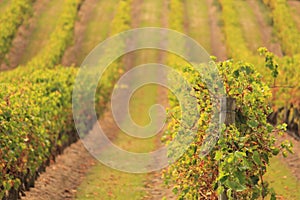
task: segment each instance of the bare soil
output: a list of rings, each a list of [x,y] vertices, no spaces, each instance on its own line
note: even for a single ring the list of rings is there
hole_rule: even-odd
[[[283,56],[280,43],[278,41],[272,33],[273,29],[273,27],[267,24],[267,23],[264,17],[258,4],[259,2],[251,0],[247,0],[247,2],[252,9],[257,21],[260,28],[259,29],[260,32],[262,37],[263,43],[263,45],[269,49],[272,52],[279,56]]]
[[[73,199],[76,193],[76,189],[82,181],[88,169],[92,167],[96,162],[94,159],[85,148],[81,141],[78,141],[66,149],[63,154],[57,157],[55,163],[53,162],[50,166],[46,168],[46,172],[40,175],[35,184],[35,187],[26,192],[24,197],[21,198],[24,200],[49,200],[56,199],[54,200]]]
[[[214,4],[214,0],[207,0],[207,2],[209,9],[209,13],[211,33],[211,39],[212,51],[212,55],[216,56],[219,61],[223,61],[227,59],[227,52],[226,47],[224,43],[225,39],[220,26],[219,27],[220,16],[218,13],[218,9]]]
[[[286,134],[282,137],[278,137],[278,143],[283,141],[288,140],[292,142],[293,144],[293,149],[294,153],[292,154],[288,154],[288,157],[285,158],[281,155],[279,155],[281,161],[288,166],[294,176],[298,179],[299,183],[299,188],[300,186],[300,141],[295,139],[291,136],[287,134]]]
[[[132,1],[131,18],[131,28],[138,28],[140,23],[139,14],[140,16],[141,9],[140,11],[140,6],[143,2],[143,0],[134,0]],[[125,54],[127,55],[123,57],[122,62],[124,63],[124,67],[126,71],[127,70],[131,69],[134,65],[134,60],[135,56],[134,52],[129,52],[131,53]],[[129,45],[135,45],[133,44],[126,44]]]
[[[91,17],[91,14],[95,4],[97,4],[97,0],[85,0],[81,7],[79,12],[78,13],[78,19],[75,24],[74,31],[74,44],[72,45],[66,50],[64,55],[62,59],[62,65],[67,66],[68,66],[74,65],[79,67],[80,63],[78,63],[78,56],[81,52],[82,43],[84,38],[84,34],[87,27],[88,26],[86,26]]]
[[[176,197],[173,193],[172,190],[172,186],[168,186],[164,184],[164,182],[162,178],[162,171],[157,171],[159,172],[154,172],[149,174],[147,181],[145,183],[145,189],[147,194],[144,198],[144,200],[160,200],[164,197],[166,197],[166,199],[171,200],[176,199]],[[167,99],[168,91],[167,89],[162,87],[158,87],[158,102],[163,106],[166,108],[169,107],[168,101]],[[157,137],[156,144],[157,148],[161,147],[162,145],[161,140],[160,142],[160,137]],[[164,131],[164,129],[158,134],[162,135]]]
[[[22,24],[18,29],[15,37],[12,42],[12,46],[9,53],[8,53],[6,57],[7,57],[8,63],[4,63],[0,64],[0,71],[3,70],[9,70],[14,68],[18,65],[21,58],[22,58],[23,52],[24,52],[29,41],[28,39],[31,34],[36,26],[37,18],[43,11],[46,7],[48,3],[51,0],[36,0],[36,1],[33,6],[33,15]]]

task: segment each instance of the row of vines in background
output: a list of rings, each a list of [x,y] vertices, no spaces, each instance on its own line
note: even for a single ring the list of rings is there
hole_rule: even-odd
[[[291,130],[295,137],[300,138],[300,88],[299,79],[300,73],[299,69],[300,65],[300,45],[298,41],[300,40],[300,30],[297,29],[296,24],[294,20],[291,15],[291,10],[286,0],[262,0],[266,6],[270,9],[274,28],[275,32],[280,40],[283,51],[285,56],[281,58],[274,58],[278,62],[280,67],[279,72],[280,76],[274,83],[275,88],[273,94],[273,104],[275,108],[275,112],[270,117],[272,122],[276,123],[281,122],[288,124],[288,129]]]
[[[273,199],[276,199],[275,191],[271,189],[263,177],[267,170],[270,158],[281,152],[285,155],[289,151],[291,151],[291,144],[287,142],[282,143],[280,147],[275,145],[275,134],[281,134],[285,126],[279,126],[275,128],[267,122],[267,117],[273,111],[269,106],[269,100],[271,96],[271,92],[269,88],[265,83],[262,76],[255,69],[256,65],[241,61],[228,61],[218,63],[219,76],[223,79],[226,96],[236,99],[236,123],[227,127],[223,127],[222,134],[216,145],[208,155],[204,157],[200,156],[201,151],[200,147],[207,136],[207,131],[211,120],[212,104],[211,94],[209,91],[200,74],[187,63],[174,55],[168,57],[168,64],[176,69],[191,85],[193,90],[188,93],[197,99],[197,109],[200,114],[198,122],[198,127],[196,136],[187,151],[176,162],[172,164],[163,172],[163,176],[165,183],[173,186],[173,192],[177,195],[179,199],[218,199],[219,194],[224,194],[230,199],[260,199],[269,196]],[[178,101],[171,95],[169,95],[168,123],[168,127],[162,139],[168,146],[182,130],[180,122],[181,118],[180,106]],[[178,11],[184,7],[182,1],[178,0],[171,0],[170,8],[170,12],[173,13],[169,18],[170,27],[179,31],[183,30],[183,16]],[[261,49],[260,52],[266,58],[269,54],[265,49]],[[232,12],[229,7],[227,9],[228,4],[223,2],[228,12]],[[178,84],[178,81],[171,79],[175,77],[169,76],[169,81],[173,81]],[[271,68],[269,63],[263,63],[264,67]],[[238,57],[237,60],[241,59],[245,59],[245,57]],[[239,49],[238,42],[235,47]],[[231,21],[229,26],[234,26]],[[172,155],[173,151],[167,153]],[[173,45],[171,40],[169,45]],[[178,85],[178,90],[180,90],[180,85]],[[248,51],[245,45],[245,51]],[[271,71],[275,73],[276,69]]]
[[[263,60],[258,54],[255,54],[250,50],[244,35],[239,19],[236,5],[234,0],[219,0],[218,2],[220,6],[221,10],[221,17],[223,26],[223,30],[225,37],[225,42],[227,49],[228,53],[228,57],[229,57],[235,60],[242,60],[247,58],[247,61],[256,65],[256,70],[260,72],[264,76],[265,82],[266,80],[269,84],[273,84],[273,77],[270,76],[270,73],[266,72],[265,68],[261,66],[263,66]]]
[[[97,95],[105,100],[104,102],[108,102],[109,101],[110,93],[113,87],[115,82],[122,73],[123,73],[124,69],[122,61],[122,59],[118,59],[109,66],[101,79],[101,81],[97,89],[100,95]],[[111,25],[110,34],[112,36],[116,34],[130,29],[131,15],[131,6],[132,0],[121,0],[115,12],[116,16],[112,21]],[[125,44],[121,44],[119,43],[114,47],[116,48],[108,49],[106,50],[109,55],[110,53],[108,52],[116,52],[121,50],[119,49],[126,49]],[[100,107],[98,108],[103,110],[103,107],[99,106]]]
[[[77,124],[77,130],[82,134],[81,137],[84,137],[92,127],[88,127],[94,123],[94,122],[85,123],[86,118],[90,117],[89,105],[93,104],[94,102],[91,102],[91,95],[95,97],[95,107],[97,116],[100,117],[107,105],[106,105],[110,100],[111,93],[116,81],[124,71],[123,63],[122,62],[122,58],[119,58],[109,65],[105,70],[101,76],[101,78],[98,83],[91,81],[97,73],[96,71],[98,66],[96,65],[90,64],[87,66],[81,66],[84,68],[84,72],[81,75],[81,79],[80,81],[84,83],[75,87],[76,91],[80,91],[79,97],[74,97],[73,102],[74,113],[82,113],[74,118]],[[111,23],[110,30],[110,37],[116,34],[130,29],[131,17],[131,6],[132,0],[120,0],[117,7],[115,11],[115,16]],[[108,55],[115,55],[115,52],[119,52],[126,48],[124,41],[118,41],[114,47],[108,48],[104,50],[103,54]],[[92,95],[93,91],[88,90],[87,88],[96,88],[96,95]],[[100,66],[101,68],[106,66]],[[84,105],[88,107],[83,106],[82,101]]]
[[[274,82],[275,74],[271,74],[267,72],[263,66],[265,61],[257,54],[253,54],[249,49],[247,45],[248,45],[245,39],[238,16],[235,4],[233,0],[219,0],[220,8],[221,6],[223,30],[225,35],[226,40],[225,41],[229,54],[228,56],[236,60],[241,60],[247,58],[248,61],[256,65],[256,69],[264,76],[264,80],[271,86],[280,85],[295,84],[296,80],[291,76],[297,67],[299,63],[297,61],[299,56],[279,58],[277,57],[274,59],[280,64],[280,68],[276,66],[278,68],[270,69],[278,75],[278,70],[280,70],[280,74],[277,78],[276,83]],[[290,26],[293,31],[291,31],[295,37],[290,36],[287,31],[282,37],[287,38],[295,38],[299,33],[294,26]],[[288,43],[299,45],[292,41],[298,41],[296,40],[287,39]],[[294,23],[290,15],[287,15],[291,18],[286,18],[290,23]],[[279,5],[286,5],[286,1],[280,1]],[[288,30],[287,26],[282,25]],[[278,2],[275,0],[271,2]],[[272,18],[276,18],[275,16]],[[272,23],[275,24],[275,22]]]
[[[16,0],[11,2],[10,6],[0,15],[0,25],[1,23],[0,30],[0,63],[1,63],[6,60],[5,59],[6,54],[8,53],[11,47],[12,43],[13,40],[15,36],[19,26],[29,17],[32,15],[33,11],[33,6],[34,0]]]
[[[51,34],[48,42],[36,56],[30,61],[29,61],[27,65],[36,68],[50,68],[60,63],[66,49],[70,44],[73,40],[73,31],[77,17],[78,10],[79,10],[81,5],[84,0],[66,0],[63,4],[64,7],[62,13],[57,22],[57,25],[55,29]]]
[[[32,179],[41,166],[43,166],[51,156],[55,156],[59,148],[69,139],[67,134],[73,132],[71,109],[71,104],[72,84],[77,70],[70,68],[56,67],[52,69],[37,69],[30,71],[31,72],[18,68],[18,76],[15,76],[14,71],[7,73],[1,73],[0,108],[0,170],[1,174],[0,179],[0,198],[16,199],[20,190],[30,189],[28,188],[33,185]],[[6,81],[1,80],[4,74],[6,77]]]
[[[280,66],[280,73],[281,75],[278,81],[277,85],[285,87],[279,87],[279,92],[278,90],[277,96],[282,98],[276,98],[276,103],[279,107],[286,106],[290,103],[299,104],[300,102],[295,102],[300,99],[300,85],[298,79],[299,75],[300,57],[300,46],[299,42],[294,42],[300,40],[300,30],[297,29],[296,24],[291,15],[291,12],[286,0],[281,1],[275,0],[262,0],[270,9],[274,27],[276,33],[280,39],[282,48],[286,56],[282,58],[276,58]],[[294,105],[296,106],[300,108],[300,105]]]
[[[299,102],[300,96],[300,87],[298,79],[300,71],[298,70],[300,63],[299,59],[300,57],[296,50],[299,45],[296,41],[300,34],[295,25],[295,23],[288,12],[289,11],[288,6],[286,1],[270,0],[264,0],[265,3],[272,8],[272,17],[276,32],[280,39],[284,50],[287,49],[294,49],[293,52],[289,51],[290,56],[278,57],[270,53],[267,53],[265,60],[251,52],[247,46],[239,20],[235,4],[233,0],[218,0],[221,9],[223,29],[226,40],[225,42],[229,53],[229,56],[235,60],[241,60],[247,58],[247,61],[255,65],[255,69],[261,73],[265,82],[272,88],[273,96],[270,100],[275,114],[270,117],[272,117],[271,122],[284,122],[288,124],[288,129],[292,130],[293,134],[300,135],[300,120],[299,116],[300,108]],[[271,73],[264,67],[265,63],[269,63],[267,66],[272,72]],[[260,55],[264,51],[262,48],[259,51]],[[270,66],[270,59],[274,63]],[[286,20],[289,25],[286,25]]]
[[[300,36],[299,31],[296,26],[296,24],[291,15],[291,12],[286,0],[262,0],[271,10],[271,16],[273,21],[273,25],[279,38],[280,38],[282,48],[284,52],[283,53],[290,56],[300,53],[300,45],[298,41],[300,40]]]
[[[239,60],[246,58],[250,58],[253,60],[255,59],[253,54],[252,53],[249,49],[242,30],[238,25],[240,23],[234,0],[219,0],[219,3],[222,10],[221,12],[221,16],[223,27],[223,31],[225,35],[226,40],[225,41],[228,53],[228,57],[233,58]]]
[[[300,87],[298,79],[299,75],[299,71],[300,59],[300,45],[298,41],[300,40],[300,30],[297,29],[296,24],[290,13],[291,13],[290,8],[288,5],[286,0],[281,1],[277,0],[262,0],[270,9],[274,28],[276,33],[280,39],[282,48],[286,56],[282,58],[276,58],[281,66],[281,74],[285,75],[281,77],[282,80],[277,80],[282,84],[291,86],[299,91],[299,87]]]
[[[34,184],[34,180],[39,171],[68,144],[75,141],[78,137],[74,128],[74,124],[72,116],[72,93],[74,82],[78,69],[74,67],[55,66],[60,62],[65,50],[72,40],[75,21],[81,4],[84,0],[66,0],[64,9],[57,26],[52,34],[49,42],[36,57],[24,66],[20,66],[13,70],[6,72],[1,72],[0,77],[0,181],[0,199],[17,199],[21,191],[27,190]],[[130,27],[130,0],[123,0],[119,2],[117,11],[110,27],[113,34],[119,32],[126,30]],[[96,105],[99,104],[103,105],[107,99],[100,96],[108,97],[113,82],[122,71],[122,66],[119,62],[116,69],[112,69],[106,72],[107,78],[103,80],[107,86],[100,86],[97,92]],[[99,108],[98,112],[102,112]]]
[[[1,174],[0,181],[2,183],[0,197],[16,198],[21,190],[27,189],[33,185],[34,178],[40,167],[45,165],[50,158],[55,156],[61,148],[75,138],[74,133],[73,122],[71,112],[71,101],[72,87],[76,73],[76,69],[72,68],[55,67],[59,62],[67,45],[72,39],[73,30],[79,6],[81,1],[68,0],[65,4],[63,12],[47,46],[25,66],[21,66],[14,70],[6,72],[2,72],[0,77],[1,87],[1,105],[0,110],[1,126],[0,131],[1,143],[0,147],[1,161],[2,165],[0,167]],[[74,134],[70,138],[68,134]]]

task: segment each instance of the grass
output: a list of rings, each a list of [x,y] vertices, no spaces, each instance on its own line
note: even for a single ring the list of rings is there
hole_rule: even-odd
[[[277,199],[294,200],[299,200],[300,198],[300,183],[296,178],[290,171],[290,170],[283,161],[276,157],[272,158],[270,162],[271,164],[268,168],[268,172],[266,173],[265,178],[270,184],[271,188],[272,186],[280,198]]]
[[[145,197],[144,184],[147,174],[132,174],[118,171],[105,166],[105,165],[99,163],[89,172],[85,180],[79,188],[76,198],[80,200],[97,199],[107,200],[112,199],[141,199],[144,195]],[[143,86],[135,92],[131,98],[130,105],[130,113],[133,119],[137,124],[142,125],[149,124],[150,120],[147,114],[150,106],[156,103],[157,91],[157,86],[151,85]],[[113,141],[115,145],[125,150],[133,152],[149,152],[155,149],[155,138],[153,137],[149,139],[136,139],[127,135],[123,132],[119,131],[115,140]],[[143,76],[139,77],[143,79]],[[119,158],[123,160],[125,158]]]
[[[196,40],[205,49],[208,53],[212,53],[211,41],[210,32],[211,31],[210,26],[208,10],[208,6],[206,2],[207,1],[190,0],[185,2],[186,7],[185,8],[185,14],[186,16],[185,23],[188,23],[188,29],[187,31],[189,36]]]
[[[114,199],[119,200],[117,199],[123,200],[126,196],[126,199],[141,199],[143,196],[143,191],[142,182],[144,178],[144,175],[131,174],[118,171],[112,169],[103,165],[98,165],[92,169],[88,175],[87,179],[83,183],[78,190],[76,199],[85,200],[92,200],[96,199],[107,200]]]
[[[145,194],[144,187],[144,182],[146,179],[147,174],[133,174],[117,171],[98,163],[88,174],[85,180],[79,188],[76,198],[80,200],[93,199],[100,199],[104,200],[109,199],[141,199]],[[157,93],[157,86],[151,85],[147,85],[137,90],[132,97],[130,103],[130,113],[135,122],[140,125],[144,125],[149,123],[148,108],[152,105],[156,103]],[[155,138],[153,137],[149,139],[136,139],[127,135],[121,131],[117,132],[117,138],[113,141],[117,146],[128,151],[135,152],[149,152],[155,149]]]
[[[20,64],[25,64],[30,60],[37,54],[38,54],[41,48],[45,45],[46,45],[52,32],[53,32],[55,28],[57,23],[57,19],[58,19],[63,8],[63,4],[61,0],[50,0],[52,1],[47,1],[38,12],[38,14],[34,16],[36,19],[34,30],[28,39],[28,44],[26,48],[25,48],[22,56],[20,60]]]
[[[95,199],[107,200],[110,199],[140,199],[146,195],[144,185],[148,174],[132,174],[114,170],[99,163],[94,167],[91,170],[82,184],[78,189],[76,198],[80,200]],[[147,85],[140,88],[131,96],[130,105],[130,113],[132,118],[137,124],[142,126],[147,124],[151,121],[148,115],[149,108],[154,104],[157,103],[158,89],[157,85]],[[147,139],[137,139],[130,136],[119,130],[116,134],[116,137],[113,141],[114,144],[123,149],[133,152],[149,152],[155,149],[155,145],[156,137],[152,137]],[[141,25],[148,26],[158,26],[160,19],[158,13],[162,1],[156,0],[154,1],[145,1],[141,6],[141,11],[139,18]],[[157,52],[150,52],[146,50],[133,53],[134,62],[132,63],[135,65],[146,63],[150,60],[152,61],[157,60],[158,56]],[[88,49],[96,41],[94,37],[94,42],[89,41],[93,35],[99,33],[99,28],[107,29],[108,25],[102,25],[98,27],[91,26],[88,32],[91,36],[86,38],[87,42],[85,48]],[[138,77],[142,80],[145,74],[142,74]],[[146,75],[156,77],[155,71],[154,74],[148,74]],[[108,11],[101,6],[98,7],[104,10]],[[108,3],[109,1],[102,1]],[[105,6],[113,8],[108,5]]]

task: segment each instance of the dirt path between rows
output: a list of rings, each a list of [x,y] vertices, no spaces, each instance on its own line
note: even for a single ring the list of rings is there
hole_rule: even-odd
[[[131,17],[131,28],[138,28],[140,22],[139,17],[141,10],[140,11],[140,6],[143,2],[143,0],[134,0],[132,1]],[[130,69],[134,66],[134,56],[133,52],[129,53],[122,59],[122,61],[124,64],[125,71],[129,70]],[[135,45],[133,44],[126,44],[129,45]]]
[[[35,183],[35,187],[26,192],[24,197],[21,198],[24,200],[54,200],[73,199],[76,193],[76,189],[82,181],[88,169],[92,167],[96,162],[94,159],[85,148],[81,141],[78,141],[66,149],[63,153],[56,158],[56,162],[51,164],[50,166],[46,168],[46,172],[42,173]]]
[[[146,195],[143,200],[160,200],[165,197],[166,199],[171,200],[176,199],[175,195],[173,194],[172,189],[171,187],[167,187],[164,183],[164,181],[162,178],[162,172],[160,171],[156,171],[158,172],[153,172],[149,174],[147,179],[145,183],[145,187]],[[158,94],[157,101],[158,103],[166,108],[169,107],[167,96],[168,96],[168,91],[167,89],[160,86],[158,86]],[[164,1],[163,8],[163,13],[165,13],[161,19],[161,26],[165,28],[169,27],[168,26],[168,6],[169,2],[168,1]],[[158,55],[158,63],[164,63],[167,55],[168,55],[166,52],[160,51]],[[157,137],[156,142],[156,147],[157,149],[161,147],[162,145],[160,139],[160,137]],[[162,76],[159,78],[167,78],[162,75],[163,74],[158,74],[158,76]],[[157,135],[162,136],[164,130],[163,130]]]
[[[87,26],[88,23],[91,17],[91,14],[94,7],[97,3],[97,0],[85,0],[81,7],[79,13],[78,11],[78,16],[79,20],[76,21],[74,29],[74,45],[72,45],[68,48],[66,50],[62,59],[62,65],[67,66],[68,66],[74,65],[79,67],[80,63],[78,63],[78,56],[80,53],[82,45],[84,38],[84,34],[86,30]]]
[[[53,161],[50,166],[46,168],[46,172],[41,174],[35,183],[35,187],[26,192],[22,200],[54,200],[75,199],[76,194],[78,186],[82,183],[88,171],[98,162],[87,150],[81,140],[77,141],[77,142],[66,148],[62,155],[59,155],[54,163]],[[111,110],[109,107],[110,103],[108,103],[108,108],[103,115],[99,121],[102,129],[107,135],[107,136],[112,142],[116,136],[115,134],[118,132],[118,128],[115,124],[113,118]],[[92,137],[96,134],[99,134],[94,130],[95,126],[89,133],[86,137]],[[87,141],[84,143],[88,145]]]
[[[214,0],[207,0],[207,2],[209,10],[209,19],[210,21],[211,37],[212,55],[216,56],[218,61],[223,61],[227,59],[227,52],[226,47],[224,43],[225,39],[220,26],[219,25],[220,16],[218,14],[218,8],[214,4]]]
[[[272,35],[273,27],[267,24],[266,20],[265,20],[263,15],[258,4],[258,2],[251,0],[247,0],[247,2],[252,9],[257,21],[260,28],[259,30],[262,37],[263,43],[263,45],[269,49],[270,51],[274,53],[278,56],[283,56],[280,43],[278,42],[273,42],[276,41],[276,38]]]
[[[28,45],[29,41],[28,39],[34,30],[35,29],[38,17],[43,11],[46,7],[50,0],[36,0],[33,6],[33,15],[18,28],[16,35],[12,42],[12,46],[9,53],[7,54],[8,64],[4,63],[0,64],[0,71],[3,70],[10,70],[18,66],[19,62],[22,57],[23,53]]]
[[[291,9],[290,10],[292,11],[291,14],[296,23],[296,25],[299,31],[300,31],[300,2],[296,0],[289,0],[288,2],[288,6],[289,5]]]
[[[35,183],[35,187],[28,191],[22,199],[27,200],[47,200],[53,199],[57,200],[68,199],[74,199],[76,195],[76,190],[84,179],[86,174],[97,162],[84,147],[83,143],[80,140],[73,144],[65,150],[63,154],[58,156],[55,163],[54,162],[47,168],[45,173],[41,174]],[[93,3],[97,0],[86,0],[84,4],[83,4],[79,13],[80,18],[75,27],[75,44],[66,51],[63,60],[63,64],[66,65],[76,64],[76,52],[80,51],[83,38],[82,35],[84,32],[85,28],[84,24],[89,20],[90,20],[88,12],[93,8]],[[144,199],[158,200],[165,196],[172,200],[172,191],[163,187],[163,181],[159,172],[149,174],[148,178],[145,183],[145,188],[147,195]],[[101,126],[110,139],[113,140],[118,130],[114,122],[110,109],[107,109],[100,121]],[[134,9],[132,11],[132,27],[138,27],[139,23],[139,5],[143,2],[136,0],[134,0],[132,5]],[[158,101],[166,100],[166,90],[161,89],[159,93],[160,100]],[[125,59],[127,71],[134,64],[132,59]],[[168,4],[166,2],[163,9],[167,9]],[[92,129],[90,135],[94,134]],[[163,21],[164,25],[166,22],[164,19]]]
[[[57,200],[64,199],[74,199],[76,192],[76,188],[79,186],[88,170],[96,163],[95,159],[93,158],[85,148],[81,141],[79,141],[69,146],[71,147],[66,148],[62,155],[59,155],[56,159],[50,166],[46,168],[46,172],[40,175],[35,184],[35,187],[25,193],[26,197],[21,198],[27,200],[47,200],[53,199]],[[63,59],[63,64],[68,65],[74,64],[76,60],[76,54],[80,49],[83,37],[82,36],[84,32],[86,23],[89,19],[89,14],[93,8],[94,4],[97,0],[85,0],[80,9],[78,14],[80,19],[76,22],[74,32],[75,41],[75,45],[71,46],[67,51]]]
[[[281,142],[285,141],[283,140],[288,140],[292,142],[293,144],[293,149],[294,153],[292,154],[288,154],[288,157],[285,158],[281,155],[279,155],[279,157],[282,162],[282,163],[286,164],[291,171],[294,176],[298,179],[299,186],[300,188],[300,141],[295,139],[289,135],[287,134],[286,134],[282,137],[278,137],[278,143]]]

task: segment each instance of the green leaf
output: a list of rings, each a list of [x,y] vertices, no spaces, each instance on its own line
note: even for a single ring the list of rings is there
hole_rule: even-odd
[[[237,78],[239,77],[239,71],[237,70],[233,72],[234,77]]]
[[[232,163],[234,159],[234,156],[232,155],[230,155],[227,161],[228,163]]]
[[[237,177],[239,181],[240,184],[243,185],[244,185],[246,181],[246,177],[243,172],[239,171],[238,171],[234,173],[235,177]]]
[[[279,154],[280,150],[281,149],[276,148],[274,150],[273,148],[272,154],[275,156]]]
[[[228,189],[226,193],[227,195],[227,197],[231,198],[232,194],[232,189]]]
[[[276,194],[273,188],[271,188],[270,191],[271,195],[270,200],[276,200]]]
[[[234,153],[235,155],[235,157],[240,158],[246,157],[246,153],[244,152],[240,152],[238,151]]]
[[[259,123],[255,120],[251,120],[246,123],[252,128],[257,128],[257,127]]]
[[[230,180],[226,181],[226,186],[233,190],[234,191],[242,191],[246,189],[246,187],[242,185],[235,181],[228,181]]]
[[[218,161],[222,159],[223,153],[221,151],[217,151],[215,155],[215,160]]]
[[[259,177],[257,176],[253,176],[252,175],[251,180],[254,186],[255,185],[258,183],[259,179]]]
[[[173,193],[176,194],[178,193],[178,188],[176,187],[175,186],[172,190]]]
[[[256,151],[254,151],[253,154],[252,158],[254,162],[258,165],[261,165],[262,164],[261,161],[259,153]]]
[[[267,127],[268,134],[269,133],[271,133],[274,129],[274,127],[273,126],[268,124]]]
[[[219,178],[219,182],[222,184],[227,180],[228,176],[229,175],[225,175]]]

